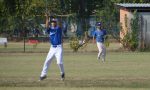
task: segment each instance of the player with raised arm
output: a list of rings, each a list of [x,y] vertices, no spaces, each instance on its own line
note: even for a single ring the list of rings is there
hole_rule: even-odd
[[[44,64],[40,77],[40,81],[45,79],[47,76],[47,72],[52,60],[53,56],[55,56],[57,61],[58,66],[60,70],[61,76],[61,80],[64,80],[65,76],[64,68],[63,63],[63,53],[62,38],[62,32],[61,28],[57,25],[57,19],[53,18],[50,22],[50,26],[49,23],[49,17],[46,13],[46,28],[48,35],[49,33],[49,37],[51,45],[51,46],[45,61]]]

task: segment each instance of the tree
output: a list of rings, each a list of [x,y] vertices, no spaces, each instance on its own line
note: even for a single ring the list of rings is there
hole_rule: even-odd
[[[121,42],[124,48],[129,50],[134,51],[138,48],[139,44],[139,25],[140,27],[139,22],[139,17],[136,11],[135,11],[133,16],[135,17],[133,18],[132,18],[129,25],[127,23],[128,23],[128,19],[129,18],[125,17],[125,25],[126,23],[125,28],[127,29],[127,32],[123,38],[122,40],[121,38]],[[131,25],[131,29],[129,29],[130,27]]]
[[[1,27],[1,31],[5,29],[6,27],[10,27],[10,26],[4,25],[3,24],[7,23],[11,23],[11,29],[12,28],[19,27],[22,22],[22,18],[23,19],[26,21],[28,21],[28,19],[35,21],[33,22],[38,24],[41,22],[40,19],[45,17],[44,16],[45,12],[49,12],[51,14],[49,15],[68,14],[73,14],[76,19],[77,19],[76,21],[81,24],[81,28],[83,32],[87,30],[88,24],[87,26],[88,19],[90,15],[94,15],[96,14],[98,18],[96,19],[103,22],[105,28],[109,30],[110,33],[114,33],[111,35],[116,36],[117,33],[118,35],[118,30],[115,31],[116,34],[115,35],[113,30],[118,27],[117,24],[119,22],[118,13],[117,9],[114,7],[114,3],[149,3],[150,0],[108,0],[1,0],[0,3],[0,14],[1,18],[0,16]],[[18,25],[16,27],[13,23],[16,23],[17,21]],[[14,21],[16,22],[12,22],[13,21]],[[116,38],[118,38],[117,36]],[[11,20],[8,20],[9,19]]]
[[[82,32],[87,31],[86,27],[89,25],[87,25],[88,21],[90,15],[94,14],[95,10],[100,8],[103,7],[102,4],[103,0],[64,0],[65,4],[65,7],[66,11],[70,11],[67,13],[75,13],[77,18],[77,23],[79,27],[80,24],[81,28],[80,28]]]
[[[118,24],[119,20],[119,12],[117,8],[115,7],[114,3],[120,2],[120,0],[115,0],[107,1],[109,0],[105,0],[102,2],[103,6],[103,7],[97,10],[96,14],[97,18],[97,21],[100,21],[102,24],[103,28],[107,30],[108,34],[109,34],[114,38],[119,41],[120,41],[119,31],[120,33],[119,26],[119,22]]]
[[[2,0],[3,9],[1,10],[3,13],[1,15],[3,19],[4,17],[6,22],[7,20],[7,24],[4,25],[7,27],[9,28],[7,29],[13,29],[17,27],[22,26],[22,29],[20,28],[22,30],[23,30],[25,19],[27,19],[29,16],[31,12],[30,13],[31,7],[31,0],[10,0],[12,1],[8,0],[4,0],[3,2]],[[17,25],[18,24],[20,25]]]

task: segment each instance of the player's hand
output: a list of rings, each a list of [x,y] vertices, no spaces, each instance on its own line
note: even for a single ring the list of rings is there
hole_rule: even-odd
[[[45,13],[46,18],[48,18],[49,14],[47,13]]]

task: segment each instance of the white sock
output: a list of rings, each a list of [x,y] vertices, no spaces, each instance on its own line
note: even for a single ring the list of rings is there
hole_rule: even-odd
[[[61,74],[65,73],[64,72],[64,68],[63,64],[58,64]]]

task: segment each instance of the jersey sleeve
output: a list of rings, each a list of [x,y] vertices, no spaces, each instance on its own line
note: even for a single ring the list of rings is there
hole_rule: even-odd
[[[59,26],[58,31],[61,35],[62,34],[62,30]]]
[[[93,37],[96,37],[96,31],[93,32]]]
[[[107,31],[105,29],[104,31],[104,35],[107,35]]]

